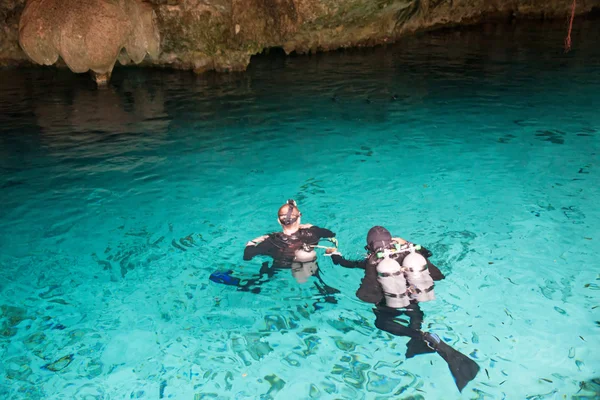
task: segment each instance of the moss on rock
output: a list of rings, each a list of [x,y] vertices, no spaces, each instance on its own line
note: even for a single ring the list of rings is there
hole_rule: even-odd
[[[566,17],[570,11],[572,0],[520,0],[509,2],[502,0],[146,0],[142,3],[153,8],[160,38],[160,54],[154,59],[145,58],[140,64],[193,70],[200,73],[207,70],[234,71],[246,69],[251,56],[271,47],[282,47],[287,53],[294,52],[303,53],[357,46],[368,46],[391,42],[413,31],[480,22],[489,16],[536,17]],[[18,47],[18,22],[26,0],[0,0],[0,22],[5,21],[6,25],[0,32],[0,62],[21,61],[28,59]],[[581,14],[600,6],[600,0],[589,0],[578,5],[577,12]],[[130,47],[136,51],[132,61],[139,62],[144,53],[140,49],[141,41]],[[101,2],[113,4],[129,0],[81,0],[81,2]],[[86,16],[93,20],[100,11],[88,7]],[[119,60],[127,62],[126,54],[119,52]],[[84,57],[87,51],[83,49],[78,57]],[[76,0],[61,0],[62,3]],[[143,26],[138,31],[144,31]]]

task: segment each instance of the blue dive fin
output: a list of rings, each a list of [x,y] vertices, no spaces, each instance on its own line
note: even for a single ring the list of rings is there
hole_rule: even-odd
[[[233,271],[234,270],[229,270],[224,272],[222,271],[216,271],[211,274],[209,278],[212,281],[216,283],[220,283],[222,284],[234,286],[238,286],[240,282],[240,278],[233,277],[230,275]]]

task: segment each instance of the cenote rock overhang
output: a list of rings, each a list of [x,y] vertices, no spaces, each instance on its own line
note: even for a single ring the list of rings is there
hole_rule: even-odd
[[[198,73],[206,71],[242,71],[246,69],[252,56],[271,48],[281,48],[288,54],[294,52],[299,54],[393,43],[399,38],[420,31],[475,24],[490,20],[547,19],[561,19],[567,21],[572,12],[573,0],[256,0],[0,0],[0,21],[4,22],[0,35],[0,65],[35,64],[65,66],[77,73],[90,72],[98,84],[107,82],[116,63],[192,70]],[[600,9],[600,0],[576,0],[575,15],[583,15]]]

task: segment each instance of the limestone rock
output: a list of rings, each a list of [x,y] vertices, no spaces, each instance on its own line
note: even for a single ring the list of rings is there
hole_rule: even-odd
[[[157,57],[159,52],[159,41],[158,30],[154,21],[155,14],[150,5],[134,0],[29,0],[21,16],[19,30],[19,38],[21,46],[25,52],[34,62],[44,65],[53,65],[60,56],[73,72],[81,73],[90,70],[101,76],[110,75],[117,58],[126,61],[120,51],[124,48],[129,59],[136,63],[142,62],[147,52],[151,57]]]
[[[558,18],[567,20],[573,0],[270,0],[26,0],[4,0],[0,0],[0,64],[28,59],[15,42],[16,37],[30,59],[41,64],[52,64],[62,59],[75,72],[92,70],[97,80],[108,79],[116,59],[122,64],[137,63],[203,72],[208,70],[227,71],[245,70],[251,56],[271,47],[281,47],[287,52],[305,53],[351,47],[390,43],[412,32],[439,27],[477,23],[493,17],[512,18]],[[577,0],[577,14],[583,14],[600,7],[600,0]],[[20,17],[18,36],[15,30]]]
[[[25,6],[25,0],[0,0],[0,66],[5,65],[18,65],[29,60],[19,46],[18,39],[18,28],[20,16]]]

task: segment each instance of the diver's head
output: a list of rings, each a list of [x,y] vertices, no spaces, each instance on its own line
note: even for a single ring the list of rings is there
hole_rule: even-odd
[[[278,213],[278,221],[283,228],[285,233],[293,233],[299,229],[300,224],[301,214],[294,200],[290,199],[283,205],[279,208]]]
[[[392,242],[392,237],[389,231],[385,228],[381,226],[373,226],[369,231],[367,237],[367,245],[365,248],[368,252],[374,253],[385,248],[389,248]]]

